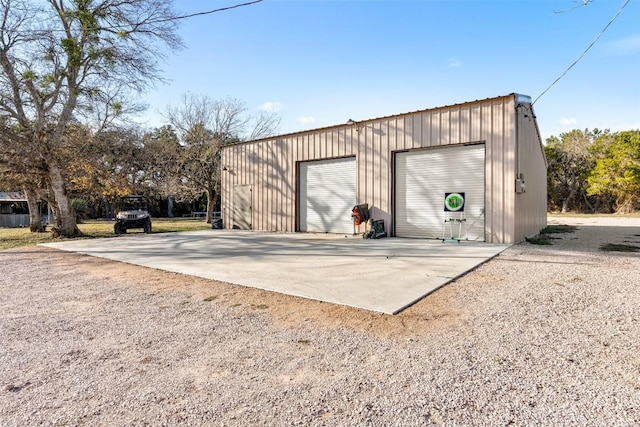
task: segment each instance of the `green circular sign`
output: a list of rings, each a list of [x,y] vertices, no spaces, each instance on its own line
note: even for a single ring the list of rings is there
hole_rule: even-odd
[[[449,193],[445,198],[445,209],[449,211],[458,211],[463,209],[464,205],[464,196],[459,193]]]

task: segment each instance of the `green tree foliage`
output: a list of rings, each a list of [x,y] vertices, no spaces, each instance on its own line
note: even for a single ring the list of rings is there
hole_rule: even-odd
[[[640,209],[640,130],[617,133],[612,141],[604,141],[595,147],[598,157],[595,165],[588,178],[589,194],[614,201],[614,210],[619,213],[627,213]]]
[[[549,208],[566,212],[570,210],[593,210],[593,207],[587,197],[587,179],[591,170],[595,163],[594,157],[590,150],[595,139],[604,133],[596,129],[592,131],[587,130],[573,130],[562,134],[558,137],[553,136],[547,139],[545,149],[548,165],[547,183]]]
[[[547,186],[548,190],[548,205],[550,210],[586,212],[611,212],[626,213],[640,210],[640,130],[613,133],[596,129],[592,131],[587,129],[562,133],[559,137],[553,136],[547,139],[544,149],[548,162]]]

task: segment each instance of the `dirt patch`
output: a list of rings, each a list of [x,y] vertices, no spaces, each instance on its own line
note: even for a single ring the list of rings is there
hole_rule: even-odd
[[[43,247],[35,247],[25,251],[18,249],[7,251],[23,257],[46,256],[69,275],[86,277],[91,280],[110,280],[122,286],[133,286],[141,288],[146,292],[164,293],[181,292],[193,300],[204,300],[213,296],[216,303],[244,311],[263,310],[269,314],[273,321],[283,326],[292,328],[306,322],[311,322],[335,328],[346,328],[382,337],[409,336],[461,325],[464,318],[463,310],[456,304],[454,291],[446,286],[438,290],[397,315],[391,315],[292,296],[198,277],[175,273],[83,255],[59,251]]]

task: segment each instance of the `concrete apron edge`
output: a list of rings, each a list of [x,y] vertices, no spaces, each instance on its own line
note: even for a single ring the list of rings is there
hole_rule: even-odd
[[[447,281],[432,289],[431,289],[423,295],[417,298],[411,302],[390,313],[383,312],[384,314],[388,314],[395,315],[403,311],[417,303],[426,297],[447,285],[461,277],[462,277],[498,256],[513,245],[507,245],[498,252],[482,261],[476,265],[447,280]]]

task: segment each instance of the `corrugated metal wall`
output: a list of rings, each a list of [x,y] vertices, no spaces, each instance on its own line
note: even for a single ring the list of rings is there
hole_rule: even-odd
[[[519,146],[516,152],[517,158],[517,173],[523,174],[527,192],[520,194],[516,194],[516,209],[515,213],[517,218],[515,234],[515,241],[522,241],[526,237],[535,236],[547,223],[547,189],[546,185],[547,165],[540,139],[539,132],[531,106],[527,104],[518,105],[516,117]]]
[[[520,197],[518,215],[525,211],[532,213],[526,217],[527,226],[516,225],[516,148],[515,95],[501,97],[370,120],[294,134],[227,147],[223,150],[222,161],[227,168],[222,177],[222,214],[225,227],[230,228],[232,223],[233,186],[238,185],[253,185],[253,228],[257,230],[296,232],[297,162],[356,155],[358,172],[357,185],[358,203],[369,203],[374,219],[384,219],[387,230],[393,230],[393,211],[392,200],[394,152],[429,147],[483,141],[486,145],[486,238],[487,242],[506,243],[519,241],[524,230],[529,230],[541,221],[538,204],[543,197],[542,209],[546,209],[546,179],[540,180],[539,160],[521,170],[531,177],[526,180],[545,186],[543,196],[540,188],[527,189],[526,197]],[[520,133],[527,136],[520,148],[520,159],[524,166],[527,162],[527,153],[541,151],[539,139],[533,139],[528,120],[520,120]]]
[[[30,224],[30,219],[29,214],[0,214],[0,227],[14,228],[19,227],[28,227]]]

